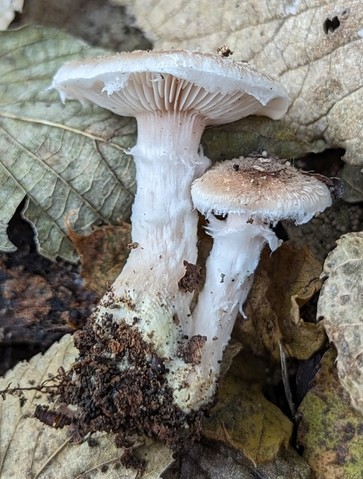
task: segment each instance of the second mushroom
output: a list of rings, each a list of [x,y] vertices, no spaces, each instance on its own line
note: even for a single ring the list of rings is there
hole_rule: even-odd
[[[213,246],[206,263],[206,279],[193,314],[193,326],[189,334],[206,336],[201,366],[207,371],[212,371],[217,381],[224,349],[228,343],[238,311],[243,314],[243,306],[251,286],[254,272],[258,264],[261,252],[267,242],[272,252],[281,244],[272,229],[280,220],[291,220],[298,225],[305,223],[332,204],[332,195],[327,185],[313,176],[297,170],[285,161],[263,155],[245,157],[219,163],[209,170],[200,178],[195,180],[192,186],[192,196],[195,207],[210,221],[206,231],[213,237]]]

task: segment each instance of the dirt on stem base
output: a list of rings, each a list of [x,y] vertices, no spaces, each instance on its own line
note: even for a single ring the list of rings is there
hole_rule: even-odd
[[[136,327],[121,323],[115,323],[111,314],[106,314],[100,326],[91,317],[84,329],[75,333],[75,344],[81,354],[70,370],[63,374],[56,392],[58,402],[64,412],[65,406],[72,406],[69,410],[73,440],[78,441],[88,433],[103,431],[116,433],[116,443],[118,447],[132,448],[136,442],[145,437],[157,439],[176,450],[185,440],[198,435],[200,427],[200,415],[195,413],[187,415],[174,404],[172,391],[166,381],[166,368],[163,361],[153,350],[150,344],[143,340]]]

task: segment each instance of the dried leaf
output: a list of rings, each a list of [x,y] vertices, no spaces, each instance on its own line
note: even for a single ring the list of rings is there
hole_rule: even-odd
[[[21,16],[15,26],[36,25],[56,27],[86,41],[91,44],[118,51],[131,51],[137,49],[151,49],[152,45],[144,38],[139,30],[132,25],[132,19],[126,14],[125,9],[112,5],[108,1],[90,0],[62,0],[61,4],[59,0],[32,0],[26,2]]]
[[[277,407],[266,399],[262,393],[262,388],[265,378],[265,363],[257,358],[246,357],[242,353],[235,358],[232,367],[222,381],[218,394],[217,404],[211,409],[208,420],[204,421],[203,434],[210,439],[218,440],[238,449],[255,464],[264,463],[274,460],[282,447],[287,448],[292,434],[292,423]]]
[[[349,403],[349,397],[339,383],[336,368],[334,364],[335,358],[335,352],[331,349],[323,357],[320,369],[316,377],[316,384],[305,397],[299,409],[302,417],[298,432],[298,441],[303,447],[303,456],[315,473],[318,479],[356,479],[362,477],[363,451],[363,418],[359,413],[353,410]]]
[[[47,396],[36,391],[26,391],[27,402],[23,406],[20,398],[7,394],[5,400],[0,399],[0,476],[5,478],[54,479],[64,478],[73,479],[84,477],[118,479],[137,478],[137,472],[132,469],[125,469],[120,461],[124,450],[115,447],[112,435],[102,434],[94,436],[91,445],[86,441],[80,444],[70,443],[66,429],[53,429],[33,417],[36,404],[47,404]],[[20,363],[0,381],[0,390],[6,389],[7,385],[27,387],[34,383],[39,384],[51,375],[56,375],[60,366],[68,368],[78,354],[70,335],[65,335],[59,343],[55,343],[44,355],[37,355],[28,362]],[[150,479],[157,479],[172,461],[171,452],[162,444],[154,443],[139,449],[138,456],[147,460],[147,469],[143,477]]]
[[[108,285],[113,283],[120,272],[127,259],[129,252],[128,246],[131,241],[131,225],[125,222],[116,226],[107,225],[94,229],[90,235],[78,235],[68,223],[68,235],[80,256],[82,268],[81,269],[82,275],[85,280],[85,286],[94,291],[101,296],[108,289]]]
[[[233,2],[214,0],[212,9],[209,0],[197,0],[192,3],[187,0],[149,2],[149,7],[145,8],[145,0],[117,0],[122,4],[128,6],[131,13],[135,15],[137,23],[154,42],[154,48],[180,47],[213,51],[225,43],[234,52],[236,59],[250,62],[253,66],[279,78],[289,91],[292,103],[282,127],[274,122],[244,120],[238,127],[239,137],[231,135],[226,140],[240,143],[240,154],[248,153],[243,146],[247,140],[248,147],[268,149],[284,157],[309,151],[320,151],[326,148],[341,147],[346,149],[345,161],[354,164],[363,164],[362,146],[363,142],[363,88],[361,80],[363,73],[363,33],[362,29],[363,13],[361,2],[354,0],[318,0],[314,2],[267,0],[249,0]],[[240,134],[250,131],[248,124],[255,130],[251,135]],[[257,142],[256,132],[262,137]]]
[[[321,271],[321,266],[306,246],[297,246],[290,242],[286,242],[276,251],[271,256],[266,248],[263,252],[259,266],[255,274],[254,282],[244,309],[249,320],[240,325],[243,333],[243,328],[253,326],[258,336],[269,353],[278,362],[280,358],[279,343],[281,342],[288,355],[298,359],[307,359],[325,343],[325,336],[323,324],[304,321],[300,314],[300,310],[321,287],[321,282],[319,278]]]
[[[54,258],[58,255],[70,260],[76,260],[75,251],[67,237],[64,219],[69,211],[74,210],[78,216],[74,225],[78,234],[89,233],[93,224],[106,221],[116,223],[121,219],[128,217],[133,196],[134,170],[130,158],[124,151],[134,142],[135,124],[128,119],[115,116],[108,111],[70,101],[63,106],[56,91],[49,91],[53,75],[61,65],[68,60],[88,55],[104,54],[104,50],[90,48],[83,42],[57,30],[30,27],[0,33],[0,52],[2,60],[0,66],[0,215],[0,249],[9,251],[13,248],[6,235],[7,223],[26,194],[29,199],[23,215],[33,224],[37,234],[36,238],[41,254]]]
[[[353,406],[363,413],[363,285],[363,232],[343,235],[337,242],[337,246],[328,256],[324,265],[324,272],[328,277],[324,284],[319,298],[317,314],[323,321],[329,338],[335,345],[338,353],[337,362],[338,373],[341,383],[350,395]]]
[[[163,475],[163,479],[222,479],[312,479],[311,470],[303,459],[291,447],[287,451],[283,450],[273,461],[262,464],[255,464],[250,461],[237,450],[233,449],[222,443],[208,440],[203,440],[201,443],[193,444],[186,453],[180,458],[178,472],[173,464],[171,474],[168,470]]]
[[[363,201],[363,170],[361,166],[357,166],[346,164],[340,173],[340,177],[344,183],[344,189],[345,189],[343,197],[344,201],[351,203],[359,202]]]

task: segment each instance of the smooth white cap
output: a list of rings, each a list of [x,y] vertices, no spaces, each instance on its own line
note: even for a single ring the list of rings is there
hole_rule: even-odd
[[[70,62],[64,65],[55,75],[52,86],[59,91],[63,100],[67,98],[82,101],[89,101],[123,116],[135,116],[146,111],[188,111],[204,116],[208,125],[232,122],[252,114],[269,116],[274,119],[281,118],[286,111],[289,103],[288,95],[283,87],[269,77],[254,70],[245,63],[240,63],[219,55],[182,50],[129,51],[107,57],[100,57]]]

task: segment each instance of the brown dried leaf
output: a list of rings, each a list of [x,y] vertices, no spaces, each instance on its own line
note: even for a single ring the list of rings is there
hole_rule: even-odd
[[[131,224],[124,222],[118,226],[106,225],[95,229],[88,235],[78,235],[72,228],[69,222],[67,222],[68,235],[80,257],[82,266],[81,272],[84,279],[86,287],[94,291],[101,296],[107,289],[109,284],[113,283],[120,272],[127,259],[129,252],[128,246],[131,241]]]
[[[323,358],[320,369],[316,377],[316,384],[305,397],[299,409],[302,417],[298,432],[298,441],[303,447],[303,456],[315,473],[317,478],[324,479],[357,479],[362,477],[363,451],[363,417],[350,406],[347,394],[339,383],[335,363],[335,352],[332,348]]]
[[[95,435],[92,448],[87,441],[80,444],[71,443],[66,429],[53,429],[33,417],[36,404],[47,404],[47,397],[36,391],[26,391],[27,402],[23,406],[18,397],[7,394],[5,400],[0,398],[0,477],[10,479],[26,478],[33,479],[58,479],[62,478],[73,479],[84,477],[116,479],[137,478],[137,472],[132,469],[126,469],[119,463],[124,450],[116,448],[112,435],[103,434]],[[70,335],[65,335],[59,343],[55,343],[44,355],[37,355],[28,362],[20,363],[0,381],[0,390],[6,389],[7,385],[27,387],[34,383],[38,384],[56,374],[60,365],[67,369],[78,354]],[[157,479],[172,461],[171,452],[164,446],[154,443],[140,449],[137,454],[148,461],[144,478]]]
[[[321,288],[321,282],[319,278],[321,271],[321,266],[306,246],[297,246],[290,242],[285,242],[280,248],[271,255],[266,248],[263,252],[259,266],[256,271],[253,285],[244,309],[249,320],[241,324],[242,332],[245,327],[253,327],[264,346],[276,361],[280,359],[279,343],[281,342],[288,355],[298,359],[307,359],[322,346],[325,340],[325,335],[323,325],[319,323],[307,322],[300,316],[300,309]]]
[[[344,234],[337,242],[337,246],[328,256],[324,265],[324,272],[328,277],[323,286],[319,299],[317,315],[324,320],[324,325],[329,338],[337,348],[338,355],[337,362],[338,373],[342,384],[349,394],[351,398],[353,406],[363,413],[363,272],[363,232]]]
[[[265,363],[258,359],[245,356],[242,353],[235,358],[232,366],[226,376],[222,381],[218,394],[218,401],[210,412],[208,419],[203,422],[203,434],[210,439],[219,440],[239,450],[255,464],[264,463],[274,460],[282,447],[287,449],[292,432],[292,423],[278,408],[264,397],[261,390],[265,379]]]
[[[234,52],[236,59],[250,62],[253,66],[279,78],[289,91],[292,103],[286,118],[281,124],[257,119],[252,126],[249,119],[239,125],[239,137],[230,135],[229,141],[239,142],[240,148],[239,154],[249,153],[251,146],[268,149],[284,157],[308,151],[320,151],[326,148],[341,147],[346,149],[346,161],[353,164],[363,164],[362,148],[363,98],[362,90],[363,62],[363,32],[362,28],[363,12],[361,1],[353,0],[318,0],[314,2],[267,0],[250,0],[231,2],[223,0],[214,0],[213,5],[207,0],[197,0],[193,2],[186,0],[160,0],[152,3],[146,9],[144,0],[118,0],[118,3],[126,4],[135,16],[138,24],[154,42],[154,48],[180,47],[213,51],[225,43]],[[249,151],[243,151],[247,136]]]

